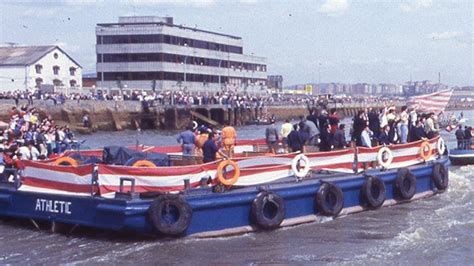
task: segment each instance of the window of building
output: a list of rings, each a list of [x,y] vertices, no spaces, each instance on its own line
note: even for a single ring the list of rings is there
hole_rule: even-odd
[[[37,74],[41,74],[42,70],[42,68],[43,68],[41,64],[37,64],[36,63],[35,68]]]
[[[77,81],[75,80],[70,80],[69,84],[70,82],[70,87],[76,87],[77,85]]]
[[[76,68],[75,67],[71,67],[69,68],[70,74],[71,76],[75,76]]]
[[[58,53],[54,53],[53,55],[54,59],[58,59]]]
[[[160,34],[154,34],[152,35],[125,35],[103,36],[97,36],[96,44],[115,44],[138,43],[163,43],[175,45],[186,46],[196,48],[220,51],[241,54],[243,53],[243,47],[216,43],[199,40],[191,39],[175,36]]]
[[[43,82],[43,79],[41,78],[37,78],[36,80],[35,78],[35,83],[37,88],[40,88]]]
[[[58,79],[54,79],[53,82],[54,86],[62,86],[63,85],[62,81]]]
[[[58,66],[53,66],[53,74],[55,75],[59,75],[59,73],[60,67]]]

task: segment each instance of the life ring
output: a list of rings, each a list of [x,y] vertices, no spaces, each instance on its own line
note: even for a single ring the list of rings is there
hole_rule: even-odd
[[[432,153],[432,149],[431,145],[428,141],[424,141],[420,146],[420,157],[425,161],[426,161],[431,158]],[[426,147],[428,150],[425,152]]]
[[[65,157],[61,157],[56,160],[55,160],[54,164],[58,166],[70,166],[77,167],[78,165],[78,161],[70,157],[66,156]]]
[[[70,144],[70,150],[74,151],[79,150],[80,144],[76,142],[74,142]]]
[[[323,183],[320,187],[316,195],[316,208],[322,215],[329,216],[337,216],[342,210],[344,203],[344,197],[343,193],[341,189],[335,185],[330,183]]]
[[[394,183],[395,187],[395,191],[401,199],[406,199],[404,200],[410,199],[415,195],[416,191],[416,178],[411,171],[407,168],[402,168],[397,171],[397,176]]]
[[[381,148],[380,148],[377,154],[377,160],[378,164],[387,169],[391,164],[393,160],[393,154],[389,147],[383,147]],[[387,153],[387,157],[383,156]]]
[[[179,195],[165,194],[157,197],[150,205],[148,211],[148,216],[154,227],[158,232],[165,235],[176,236],[183,234],[186,231],[190,224],[192,219],[192,209],[188,203]]]
[[[135,167],[156,167],[156,164],[148,160],[138,160],[136,161],[130,166]]]
[[[220,183],[227,186],[231,186],[235,184],[240,176],[240,170],[236,162],[235,162],[231,160],[226,160],[219,163],[219,164],[217,168],[217,176]],[[224,174],[224,170],[227,166],[231,166],[234,168],[234,172],[233,177],[229,179],[225,178]]]
[[[445,142],[443,138],[440,137],[437,142],[437,149],[440,156],[444,154],[446,150]]]
[[[438,190],[444,190],[448,187],[449,179],[449,173],[444,165],[440,163],[435,163],[433,167],[433,171],[431,177],[432,180]]]
[[[384,182],[378,177],[374,176],[367,176],[366,180],[361,188],[361,194],[363,198],[370,208],[375,209],[381,207],[384,202],[386,198],[386,190]]]
[[[273,229],[279,227],[285,217],[285,204],[283,198],[277,194],[273,192],[265,191],[261,191],[257,196],[252,202],[251,211],[251,218],[254,223],[260,228],[265,229]]]
[[[292,170],[295,176],[299,178],[301,178],[305,177],[308,173],[310,169],[309,160],[307,156],[301,153],[295,156],[292,161]],[[300,162],[302,159],[304,163],[304,165],[303,169],[299,168]]]
[[[198,123],[196,121],[192,121],[193,127],[192,129],[195,130],[198,128]]]

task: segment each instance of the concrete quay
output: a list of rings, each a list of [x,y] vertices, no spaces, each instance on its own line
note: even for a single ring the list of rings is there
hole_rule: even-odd
[[[204,123],[216,126],[222,125],[226,120],[235,125],[242,125],[255,123],[256,118],[262,116],[262,111],[252,109],[236,110],[226,106],[219,105],[165,106],[161,105],[149,107],[148,110],[143,110],[141,102],[135,101],[69,101],[64,104],[56,105],[51,101],[35,101],[33,106],[37,108],[41,119],[49,114],[58,125],[68,124],[72,130],[82,133],[91,133],[98,130],[105,131],[111,131],[127,129],[158,129],[171,130],[182,129],[192,121],[196,121],[200,124]],[[302,105],[274,105],[264,108],[266,114],[275,116],[277,120],[296,119],[300,116],[308,116],[308,106]],[[359,111],[368,107],[377,108],[382,108],[388,105],[394,105],[400,107],[405,104],[401,102],[377,102],[375,103],[329,103],[326,109],[336,108],[342,117],[352,116]],[[14,104],[14,100],[0,100],[0,121],[8,122],[10,110]],[[89,115],[92,126],[88,128],[83,127],[82,118],[85,114]],[[26,100],[21,100],[18,107],[28,104]]]

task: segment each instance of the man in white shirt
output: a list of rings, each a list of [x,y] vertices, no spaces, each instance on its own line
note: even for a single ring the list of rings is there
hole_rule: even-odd
[[[401,109],[402,112],[400,114],[400,123],[399,121],[400,129],[400,140],[401,144],[403,144],[407,143],[408,135],[408,122],[409,116],[407,112],[407,106],[403,106]]]
[[[283,124],[281,128],[282,144],[286,147],[288,143],[288,136],[291,131],[292,131],[293,127],[289,120],[287,119],[284,124]]]
[[[373,134],[371,130],[370,130],[368,126],[366,126],[362,132],[361,134],[362,146],[369,148],[372,148],[371,139],[372,134]]]

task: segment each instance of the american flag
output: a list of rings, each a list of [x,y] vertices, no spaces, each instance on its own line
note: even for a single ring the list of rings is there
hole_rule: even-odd
[[[446,90],[437,92],[430,94],[416,96],[410,97],[408,103],[409,105],[417,107],[418,111],[426,113],[434,112],[432,113],[438,114],[444,112],[451,97],[453,93],[452,89],[449,90]]]

